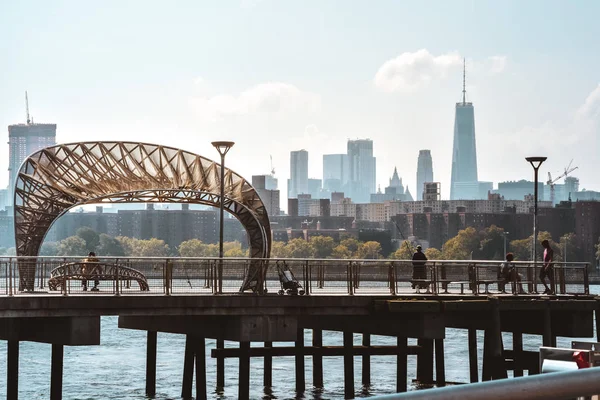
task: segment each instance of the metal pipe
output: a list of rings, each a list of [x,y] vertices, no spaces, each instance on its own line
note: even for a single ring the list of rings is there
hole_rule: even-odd
[[[508,398],[512,400],[561,400],[575,397],[592,396],[600,393],[600,368],[589,368],[581,370],[543,374],[469,384],[422,390],[399,394],[371,397],[375,400],[398,400],[402,399],[419,400],[453,400],[477,400],[481,399],[492,400],[504,400]]]

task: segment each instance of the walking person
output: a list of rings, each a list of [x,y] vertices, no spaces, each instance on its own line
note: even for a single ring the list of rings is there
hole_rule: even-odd
[[[413,282],[412,287],[417,288],[417,292],[423,288],[428,289],[428,283],[424,282],[427,278],[426,264],[427,258],[422,251],[422,246],[417,244],[416,250],[412,258],[413,272]],[[419,281],[415,283],[414,281]]]
[[[99,269],[100,268],[98,264],[99,260],[96,256],[95,252],[89,252],[88,257],[84,261],[85,264],[82,269],[84,273],[89,276],[92,275],[96,275],[100,272]],[[99,291],[98,285],[100,280],[96,279],[94,281],[94,285],[91,289],[91,291]],[[84,278],[83,283],[83,291],[87,291],[88,284],[88,280]]]
[[[554,294],[554,290],[555,286],[554,282],[554,270],[552,260],[553,262],[553,250],[550,245],[548,240],[544,240],[540,243],[544,249],[543,256],[543,265],[540,271],[539,276],[540,279],[545,288],[544,294]],[[547,285],[545,279],[548,276],[550,286]]]

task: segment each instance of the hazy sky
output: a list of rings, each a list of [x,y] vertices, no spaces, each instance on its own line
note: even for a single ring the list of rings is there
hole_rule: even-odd
[[[378,183],[385,187],[395,165],[414,196],[418,150],[431,149],[435,180],[441,181],[443,197],[449,196],[455,101],[461,100],[463,56],[467,58],[467,98],[474,103],[479,179],[490,181],[533,179],[532,169],[523,157],[534,155],[549,156],[539,177],[546,181],[548,170],[556,177],[573,158],[583,188],[600,190],[599,168],[600,100],[600,1],[277,1],[273,0],[201,1],[0,1],[0,125],[5,139],[0,144],[0,187],[8,183],[7,125],[25,121],[24,91],[29,90],[30,108],[35,121],[58,123],[57,142],[116,140],[157,143],[182,148],[217,160],[218,155],[209,142],[220,139],[236,141],[225,163],[250,180],[252,174],[269,173],[271,154],[282,194],[286,194],[290,150],[309,150],[309,177],[322,178],[322,154],[346,152],[347,138],[371,138],[374,142]]]

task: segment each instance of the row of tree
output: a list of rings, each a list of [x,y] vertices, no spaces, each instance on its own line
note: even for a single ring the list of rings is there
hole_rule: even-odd
[[[145,240],[120,236],[115,238],[105,234],[99,234],[90,228],[84,227],[77,230],[76,234],[58,242],[47,242],[43,244],[39,255],[48,256],[84,256],[93,251],[100,256],[164,257],[169,256],[196,257],[218,257],[218,244],[206,244],[196,238],[183,242],[176,248],[172,249],[162,240],[154,238]],[[376,259],[383,258],[381,243],[374,241],[363,242],[353,238],[345,238],[338,242],[327,236],[313,236],[307,241],[298,237],[287,242],[273,242],[271,256],[277,258],[301,258]],[[448,240],[441,249],[431,248],[426,249],[425,253],[428,259],[464,260],[469,259],[498,260],[504,259],[504,230],[493,225],[479,232],[471,227],[459,231],[458,235]],[[538,241],[547,239],[554,250],[555,261],[562,261],[566,259],[570,261],[578,261],[582,259],[582,250],[578,247],[575,234],[571,233],[562,236],[558,242],[553,241],[549,232],[541,231],[538,235]],[[507,242],[508,251],[512,252],[517,260],[526,261],[531,259],[533,236],[528,238]],[[415,251],[415,244],[409,241],[404,241],[397,250],[388,256],[393,259],[410,259]],[[225,242],[224,247],[224,257],[246,257],[248,253],[239,242]],[[0,248],[0,255],[14,255],[14,248]],[[600,237],[596,249],[596,257],[600,260]],[[542,246],[538,246],[538,259]]]

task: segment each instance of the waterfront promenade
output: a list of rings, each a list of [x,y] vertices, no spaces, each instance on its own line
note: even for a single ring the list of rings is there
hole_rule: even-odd
[[[82,275],[81,259],[36,258],[0,258],[0,339],[8,340],[7,398],[16,400],[18,391],[18,348],[20,340],[52,343],[51,399],[61,399],[63,349],[65,345],[100,345],[100,316],[118,315],[120,328],[147,331],[146,394],[153,396],[156,384],[156,332],[186,334],[186,356],[182,370],[182,397],[191,397],[194,371],[196,378],[195,398],[206,398],[205,339],[216,339],[217,346],[210,354],[217,359],[217,386],[224,386],[223,359],[230,357],[239,359],[239,398],[249,398],[249,358],[261,358],[264,363],[264,386],[272,386],[272,359],[279,356],[295,356],[295,389],[300,393],[306,389],[305,356],[312,357],[313,386],[323,385],[323,357],[344,356],[345,398],[355,397],[353,357],[362,357],[362,382],[370,382],[370,357],[376,355],[396,355],[397,367],[389,379],[396,379],[396,391],[407,390],[407,355],[417,355],[417,381],[445,385],[444,342],[446,328],[465,329],[469,334],[465,345],[470,381],[504,378],[510,370],[516,375],[537,373],[537,354],[523,350],[522,334],[540,335],[540,345],[554,345],[557,337],[593,337],[593,317],[599,303],[589,292],[587,264],[556,264],[556,295],[539,295],[541,285],[528,278],[537,275],[535,264],[516,264],[523,281],[507,283],[497,277],[499,262],[481,261],[438,261],[428,263],[426,279],[413,282],[411,262],[395,260],[322,260],[174,259],[101,258],[95,273],[88,267]],[[277,294],[282,289],[278,271],[292,271],[305,294]],[[259,283],[260,291],[238,292],[255,268],[264,273]],[[323,330],[343,332],[343,342],[338,346],[322,346]],[[371,334],[396,337],[396,346],[371,346]],[[477,365],[477,330],[485,331],[483,365]],[[83,291],[82,278],[93,282],[98,277],[100,291]],[[507,350],[502,342],[502,332],[513,334],[512,348]],[[363,334],[362,346],[354,345],[352,339],[355,333]],[[239,342],[239,348],[223,348],[224,340]],[[305,332],[312,332],[312,346],[305,346]],[[277,346],[276,342],[295,342],[294,346]],[[48,282],[53,278],[62,282],[51,288]],[[417,345],[408,345],[407,338],[417,338]],[[418,294],[412,284],[423,285]],[[144,277],[147,287],[139,282]]]

